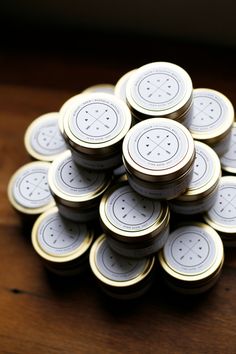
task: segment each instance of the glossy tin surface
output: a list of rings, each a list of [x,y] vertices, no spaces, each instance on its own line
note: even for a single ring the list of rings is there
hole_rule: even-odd
[[[126,94],[126,90],[127,84],[132,75],[136,72],[136,69],[134,69],[124,74],[117,82],[115,86],[114,94],[125,102],[127,102]]]
[[[195,148],[193,139],[187,129],[181,124],[175,121],[165,118],[152,118],[138,123],[128,132],[123,142],[123,155],[124,163],[130,173],[144,181],[157,182],[169,181],[184,175],[189,169],[193,167],[193,163],[195,156]]]
[[[55,112],[51,112],[43,115],[39,117],[32,122],[27,129],[24,137],[24,141],[27,152],[35,159],[43,161],[51,161],[59,154],[67,149],[67,147],[63,137],[60,132],[59,125],[59,113]]]
[[[137,69],[128,82],[126,92],[127,101],[130,108],[134,115],[140,118],[151,117],[166,117],[179,120],[178,119],[186,111],[187,111],[192,102],[192,82],[190,77],[186,71],[177,65],[167,62],[154,62],[145,65]]]
[[[48,171],[51,163],[39,161],[35,161],[24,165],[15,172],[11,178],[8,185],[8,197],[13,207],[18,211],[24,214],[33,215],[39,214],[43,212],[54,205],[56,204],[49,189],[48,182]]]
[[[234,121],[233,125],[230,138],[229,148],[227,152],[220,157],[221,166],[224,171],[234,174],[236,174],[236,124]]]

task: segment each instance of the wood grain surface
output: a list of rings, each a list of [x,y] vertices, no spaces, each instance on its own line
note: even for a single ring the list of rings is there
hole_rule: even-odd
[[[218,52],[200,46],[191,48],[185,46],[165,47],[159,48],[153,45],[151,51],[139,55],[136,48],[131,54],[131,46],[118,44],[119,56],[113,55],[106,56],[99,53],[97,57],[91,50],[73,53],[31,51],[27,50],[3,51],[0,56],[0,150],[1,154],[0,169],[0,353],[9,354],[25,354],[128,353],[161,353],[165,354],[196,353],[232,354],[236,352],[236,249],[227,249],[222,275],[216,286],[208,293],[195,297],[188,297],[177,295],[166,288],[158,277],[149,292],[143,298],[128,303],[110,300],[101,293],[89,271],[82,276],[69,279],[61,279],[47,272],[32,248],[30,238],[30,226],[23,223],[9,204],[6,193],[7,184],[12,173],[19,167],[30,160],[23,145],[24,132],[31,121],[43,113],[57,111],[66,99],[91,85],[104,82],[113,84],[127,71],[155,60],[171,61],[184,67],[191,76],[195,87],[209,87],[220,91],[226,95],[236,104],[235,58],[227,48]],[[106,43],[102,44],[102,50],[106,49]]]

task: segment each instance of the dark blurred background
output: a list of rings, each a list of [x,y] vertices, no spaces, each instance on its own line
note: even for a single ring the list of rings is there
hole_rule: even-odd
[[[170,61],[180,65],[190,72],[194,65],[194,77],[198,78],[198,70],[207,76],[209,72],[222,75],[236,75],[233,71],[235,60],[236,38],[236,28],[235,24],[236,6],[235,0],[183,0],[173,1],[147,0],[143,1],[125,0],[115,1],[46,0],[20,1],[9,0],[0,4],[0,82],[14,83],[17,79],[24,83],[76,90],[82,89],[97,82],[108,82],[115,83],[122,74],[129,70],[152,61]],[[4,65],[11,66],[11,70],[4,70]],[[83,86],[78,80],[83,75]],[[76,68],[83,65],[83,72]],[[96,64],[100,69],[98,74]]]

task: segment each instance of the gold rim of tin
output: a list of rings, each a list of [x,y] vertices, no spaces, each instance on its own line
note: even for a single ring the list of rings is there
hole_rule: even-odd
[[[217,271],[221,265],[224,258],[224,249],[222,241],[220,237],[216,231],[210,226],[201,222],[193,222],[191,223],[184,223],[183,227],[184,226],[195,226],[203,228],[207,230],[209,235],[210,235],[215,243],[216,254],[215,255],[211,265],[207,269],[206,271],[202,271],[195,274],[189,274],[175,270],[168,264],[165,258],[163,253],[163,249],[158,252],[158,258],[161,265],[165,272],[172,277],[176,279],[181,281],[198,282],[205,281],[209,278],[213,276]]]
[[[98,84],[90,86],[85,89],[81,92],[82,94],[102,92],[113,95],[114,93],[115,86],[113,84],[105,83],[100,83],[102,84]]]
[[[111,181],[110,175],[106,174],[102,172],[95,172],[98,174],[103,175],[103,182],[97,189],[85,194],[81,195],[72,195],[68,193],[64,193],[55,183],[55,172],[57,169],[66,159],[71,158],[71,153],[69,149],[58,156],[51,164],[48,174],[48,181],[50,189],[52,193],[56,199],[61,201],[61,204],[65,204],[66,201],[73,206],[77,203],[93,203],[94,199],[100,197],[101,195],[107,188],[110,185]],[[83,169],[85,168],[79,167],[77,169]]]
[[[157,116],[164,117],[162,116],[168,117],[173,119],[182,114],[188,108],[192,101],[192,92],[193,90],[192,81],[188,73],[181,67],[175,64],[168,62],[153,62],[142,66],[137,69],[130,79],[127,84],[126,92],[127,102],[131,110],[134,111],[135,115],[139,117],[142,115],[146,116],[149,115],[154,117]],[[132,86],[133,86],[140,75],[140,73],[148,71],[153,70],[153,68],[161,69],[165,71],[171,70],[176,72],[182,79],[186,86],[185,91],[184,97],[182,98],[180,102],[171,107],[167,109],[150,110],[144,108],[137,103],[132,96],[131,91]]]
[[[98,280],[102,282],[104,284],[117,288],[124,288],[132,286],[137,284],[144,280],[149,274],[153,268],[154,266],[155,260],[155,256],[152,256],[144,257],[146,260],[146,264],[144,269],[142,273],[136,276],[136,277],[129,280],[123,281],[117,281],[111,280],[103,275],[99,270],[96,263],[96,257],[97,251],[103,242],[107,240],[105,234],[103,234],[97,238],[93,244],[90,250],[89,261],[92,271]]]
[[[140,179],[148,182],[163,181],[168,181],[172,180],[181,176],[191,168],[193,164],[195,157],[195,146],[194,141],[190,133],[187,128],[180,123],[176,121],[171,120],[167,118],[151,118],[144,121],[138,123],[129,130],[124,139],[122,147],[123,157],[124,164],[130,172]],[[152,170],[139,165],[138,163],[134,161],[129,151],[129,141],[131,136],[140,132],[143,126],[145,127],[149,125],[156,126],[158,127],[158,122],[161,121],[169,125],[173,125],[178,127],[185,135],[189,143],[188,149],[186,151],[184,156],[180,162],[176,165],[172,167],[165,169],[158,170],[157,168]]]
[[[208,212],[203,214],[203,217],[206,223],[208,224],[217,231],[226,234],[231,234],[236,233],[236,226],[232,227],[233,226],[226,225],[211,219],[208,214]],[[228,182],[232,184],[233,182],[235,185],[235,189],[236,187],[236,176],[222,176],[220,182],[220,186],[225,183],[225,182],[227,183]],[[219,186],[219,191],[220,189],[220,187]]]
[[[159,235],[159,234],[168,224],[170,216],[169,208],[166,201],[158,201],[160,204],[160,213],[158,217],[154,222],[154,223],[147,228],[143,230],[135,231],[126,231],[119,228],[112,224],[108,218],[106,214],[106,204],[108,199],[112,194],[115,191],[124,186],[129,186],[128,181],[121,181],[114,185],[105,192],[101,199],[99,208],[100,218],[101,223],[105,233],[109,234],[117,240],[122,241],[129,243],[145,241],[147,239],[154,238]],[[130,187],[131,191],[133,189]],[[135,190],[134,192],[138,194]],[[155,200],[151,202],[156,202]]]
[[[220,97],[220,99],[225,103],[228,112],[226,114],[225,122],[219,127],[218,128],[211,131],[208,130],[204,132],[198,132],[191,129],[191,125],[190,123],[189,130],[194,139],[202,141],[210,145],[218,142],[221,140],[228,134],[232,127],[234,120],[234,110],[233,106],[231,102],[225,95],[218,91],[212,89],[206,88],[198,88],[193,90],[193,102],[194,100],[194,94],[206,91]]]
[[[122,100],[117,97],[113,95],[102,93],[92,93],[90,94],[81,94],[68,108],[65,112],[64,117],[64,130],[65,134],[73,147],[77,150],[87,154],[96,154],[99,149],[109,154],[110,151],[111,155],[117,148],[117,144],[121,143],[122,140],[131,127],[132,121],[131,113],[128,107]],[[92,100],[100,100],[104,102],[111,103],[117,108],[118,106],[119,114],[123,114],[123,126],[120,132],[116,136],[109,140],[104,142],[98,143],[93,143],[84,141],[76,137],[73,133],[70,128],[70,116],[80,105]]]
[[[60,153],[49,155],[43,155],[34,150],[30,142],[31,135],[34,129],[37,128],[37,125],[44,121],[48,119],[55,118],[53,117],[57,118],[60,132],[61,132],[59,121],[60,120],[60,116],[58,112],[49,112],[38,117],[34,120],[31,123],[26,130],[24,137],[24,144],[26,149],[30,156],[31,156],[35,159],[48,162],[52,161],[55,157],[59,155]]]
[[[48,168],[48,170],[51,165],[51,162],[39,161],[33,161],[22,166],[14,172],[14,173],[11,177],[8,184],[7,191],[8,198],[12,206],[18,211],[24,214],[31,215],[36,215],[42,213],[48,209],[56,205],[52,195],[52,201],[50,202],[46,205],[42,207],[36,208],[28,208],[21,205],[16,201],[13,195],[12,190],[16,179],[18,175],[31,166],[34,165],[44,166]]]
[[[230,173],[236,174],[236,164],[235,162],[235,167],[228,166],[223,163],[222,160],[224,156],[223,154],[220,158],[221,166],[222,170],[223,170]],[[234,122],[232,126],[232,130],[234,128],[236,131],[236,122]],[[236,163],[236,160],[235,161]]]
[[[64,116],[67,110],[73,103],[73,102],[77,100],[77,99],[80,95],[80,93],[71,97],[63,103],[59,110],[59,128],[63,136],[66,138],[64,130]]]
[[[120,78],[115,85],[114,92],[115,96],[119,97],[120,99],[124,100],[123,93],[124,91],[125,93],[125,103],[126,101],[126,89],[127,83],[131,76],[132,75],[136,72],[137,69],[134,69],[127,72],[122,76]]]
[[[39,245],[37,234],[38,234],[38,230],[40,226],[48,216],[55,214],[59,214],[58,209],[57,207],[53,207],[42,214],[38,217],[33,226],[31,236],[32,246],[33,244],[34,249],[40,257],[42,257],[44,260],[56,263],[60,263],[72,261],[81,256],[87,251],[92,243],[94,235],[94,234],[91,230],[87,229],[87,234],[83,243],[76,249],[72,251],[65,255],[53,255],[49,253],[48,253]]]
[[[174,202],[186,202],[191,201],[198,200],[210,194],[211,194],[211,192],[215,190],[219,183],[221,176],[221,166],[220,161],[218,156],[212,148],[205,144],[201,142],[197,141],[195,141],[196,152],[198,146],[202,149],[207,151],[207,154],[209,154],[213,161],[214,170],[213,172],[213,176],[206,184],[199,188],[188,188],[186,192],[178,197]]]

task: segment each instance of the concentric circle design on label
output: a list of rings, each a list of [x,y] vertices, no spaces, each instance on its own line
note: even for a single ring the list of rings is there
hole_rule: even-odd
[[[205,132],[217,129],[221,126],[224,125],[227,112],[227,107],[221,96],[216,93],[213,93],[206,89],[199,92],[194,91],[193,98],[193,115],[189,129],[195,132]]]
[[[44,218],[39,226],[37,236],[38,242],[41,248],[47,253],[58,256],[64,256],[74,251],[79,248],[84,241],[87,234],[87,228],[85,224],[81,224],[75,223],[65,219],[58,213],[52,215],[48,215],[45,219]]]
[[[209,269],[212,265],[216,256],[216,252],[215,245],[214,241],[209,233],[203,228],[196,226],[185,226],[177,229],[170,234],[164,247],[164,254],[166,261],[171,268],[178,273],[191,274],[195,275],[204,272]]]
[[[148,66],[138,70],[132,81],[132,85],[130,88],[132,97],[136,104],[147,110],[162,110],[171,108],[175,106],[181,102],[184,97],[186,93],[186,86],[185,81],[179,72],[175,71],[171,68],[158,64],[156,67],[154,66],[151,68]]]
[[[13,188],[13,196],[16,201],[22,206],[26,208],[39,208],[45,206],[52,200],[52,196],[49,189],[48,184],[48,180],[47,176],[48,172],[48,168],[41,166],[32,166],[23,170],[16,178]]]
[[[97,251],[96,258],[96,263],[97,267],[102,275],[107,278],[113,281],[128,281],[135,278],[143,272],[145,268],[146,264],[146,258],[138,259],[130,259],[126,257],[123,257],[114,252],[109,246],[106,240],[100,244],[100,246]]]
[[[192,179],[189,185],[189,190],[200,188],[208,183],[214,175],[215,169],[215,164],[214,166],[215,161],[212,158],[212,157],[207,150],[203,148],[200,144],[196,143],[195,148],[196,146],[196,156],[194,162],[193,174]]]
[[[236,171],[236,126],[234,123],[234,125],[231,132],[230,140],[230,144],[229,149],[220,159],[222,166],[222,168],[226,168],[224,169],[230,168]]]
[[[130,137],[128,145],[128,148],[130,156],[137,164],[144,168],[151,169],[166,170],[178,165],[185,157],[189,148],[189,142],[187,137],[183,130],[178,126],[166,122],[160,121],[159,123],[142,125],[133,127],[133,133]]]
[[[147,198],[141,196],[134,191],[132,189],[130,186],[123,186],[113,192],[108,198],[106,202],[105,210],[108,220],[116,227],[122,230],[129,231],[133,231],[144,230],[153,225],[156,221],[160,215],[161,209],[161,205],[159,201],[154,201]]]
[[[74,196],[78,196],[87,194],[97,190],[103,183],[105,177],[104,173],[96,172],[91,170],[87,170],[83,168],[76,165],[71,157],[68,157],[56,166],[54,173],[54,179],[58,188],[63,192]]]
[[[32,130],[30,138],[30,142],[33,149],[39,154],[46,155],[46,156],[58,154],[66,149],[66,145],[64,140],[61,134],[59,129],[58,118],[56,117],[45,117],[44,121],[42,119],[36,124]]]
[[[236,177],[231,177],[232,179],[231,181],[227,181],[227,177],[223,177],[221,180],[218,195],[215,203],[208,213],[208,216],[211,221],[217,224],[223,225],[231,227],[236,227]]]
[[[69,122],[69,126],[72,133],[76,138],[82,141],[90,143],[103,143],[109,141],[113,139],[120,134],[125,124],[125,115],[120,106],[112,101],[112,95],[110,100],[107,100],[96,98],[80,103],[74,110],[70,117]]]

